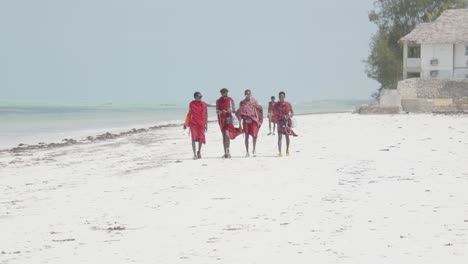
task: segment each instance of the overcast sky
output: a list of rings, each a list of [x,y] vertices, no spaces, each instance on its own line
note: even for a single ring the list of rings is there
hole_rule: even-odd
[[[367,20],[367,12],[372,9],[372,0],[349,1],[345,0],[314,1],[308,0],[197,0],[173,0],[169,1],[147,0],[10,0],[0,1],[0,99],[29,100],[153,101],[164,102],[178,102],[190,99],[194,91],[201,91],[209,101],[219,96],[219,88],[228,87],[232,96],[241,97],[244,89],[252,88],[254,96],[261,100],[283,89],[290,100],[308,101],[326,99],[367,99],[379,85],[366,77],[362,61],[368,56],[370,36],[377,29]]]

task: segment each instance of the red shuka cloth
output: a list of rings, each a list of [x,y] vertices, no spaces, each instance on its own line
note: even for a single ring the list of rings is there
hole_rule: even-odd
[[[292,110],[292,105],[288,102],[277,102],[274,106],[274,110],[273,121],[277,123],[277,125],[278,133],[290,135],[294,136],[298,136],[297,135],[291,128],[292,122],[289,116]]]
[[[220,126],[221,132],[226,134],[230,139],[235,139],[238,135],[242,134],[242,131],[234,127],[232,117],[232,113],[236,112],[235,111],[235,107],[233,99],[229,97],[220,97],[216,102],[216,107],[217,111],[221,111],[224,110],[229,112],[223,113],[218,113],[218,122]],[[229,120],[231,121],[229,122],[225,122]]]
[[[206,142],[205,134],[206,122],[207,107],[205,102],[193,100],[189,105],[189,112],[187,115],[186,123],[190,128],[192,140],[205,144]]]
[[[272,102],[270,101],[268,105],[268,110],[269,114],[271,112],[273,112],[274,108],[274,106],[276,102]]]
[[[258,137],[259,125],[257,122],[254,122],[248,123],[244,121],[243,124],[243,129],[244,133],[253,137],[253,138],[257,138]]]

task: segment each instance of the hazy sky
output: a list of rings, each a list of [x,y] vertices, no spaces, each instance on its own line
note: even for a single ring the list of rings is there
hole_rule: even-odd
[[[261,100],[284,89],[289,100],[304,101],[327,99],[366,99],[379,85],[366,77],[362,60],[367,57],[370,37],[376,28],[367,20],[367,13],[372,7],[372,0],[351,1],[347,0],[312,1],[308,0],[173,0],[169,1],[147,0],[1,0],[0,8],[0,99],[124,101],[183,101],[191,98],[194,91],[201,91],[208,101],[218,97],[220,87],[229,87],[232,96],[240,98],[245,88],[252,88],[254,96]]]

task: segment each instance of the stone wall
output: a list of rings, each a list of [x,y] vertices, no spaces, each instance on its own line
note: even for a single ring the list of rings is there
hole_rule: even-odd
[[[425,113],[430,112],[449,113],[464,112],[468,112],[468,79],[447,80],[435,79],[421,79],[415,78],[401,81],[398,85],[398,91],[401,97],[401,104],[403,111]]]
[[[379,105],[382,107],[395,107],[400,108],[401,106],[401,97],[397,90],[393,89],[384,89],[380,91],[379,100]]]
[[[401,98],[397,90],[393,89],[392,90],[388,89],[382,89],[379,95],[379,100],[369,105],[364,105],[357,108],[353,113],[366,114],[397,114],[401,113]]]

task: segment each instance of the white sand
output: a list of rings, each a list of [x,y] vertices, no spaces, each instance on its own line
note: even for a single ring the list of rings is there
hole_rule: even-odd
[[[205,159],[192,161],[188,135],[178,128],[168,128],[97,143],[16,154],[0,153],[0,263],[256,263],[468,263],[468,116],[405,115],[397,116],[363,116],[347,114],[298,116],[300,137],[292,139],[291,157],[276,158],[276,137],[266,136],[267,126],[262,127],[257,158],[241,158],[244,154],[242,137],[235,140],[232,147],[233,160],[220,159],[222,152],[221,136],[216,124],[211,124],[207,144],[203,150]]]

